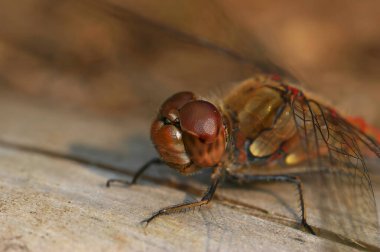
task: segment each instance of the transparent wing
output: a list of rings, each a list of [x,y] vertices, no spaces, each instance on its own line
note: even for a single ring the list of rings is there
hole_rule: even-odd
[[[307,199],[312,201],[314,216],[318,216],[321,227],[334,232],[365,246],[369,244],[379,245],[379,229],[376,205],[371,181],[365,158],[368,152],[373,152],[380,158],[380,147],[375,141],[349,123],[333,110],[320,104],[314,100],[301,96],[293,99],[291,105],[295,122],[302,147],[307,158],[307,169],[314,171],[304,179],[308,182],[305,186],[312,186]]]
[[[104,10],[126,21],[134,21],[134,24],[140,23],[146,26],[141,28],[147,28],[148,25],[158,32],[171,36],[175,36],[184,43],[189,43],[215,50],[230,56],[236,59],[249,64],[254,63],[256,68],[259,62],[268,62],[265,56],[261,45],[251,32],[244,30],[225,14],[225,7],[216,1],[203,1],[199,0],[189,1],[183,1],[167,0],[158,2],[146,1],[142,1],[138,3],[136,1],[126,0],[121,3],[119,1],[107,2],[99,0],[90,2],[100,7]]]

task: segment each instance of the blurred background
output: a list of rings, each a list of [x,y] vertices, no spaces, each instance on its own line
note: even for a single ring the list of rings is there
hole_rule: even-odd
[[[0,6],[0,89],[4,95],[14,94],[46,104],[71,108],[112,117],[122,117],[128,114],[143,117],[152,117],[160,103],[169,95],[179,90],[192,90],[204,95],[225,93],[228,88],[260,71],[288,73],[300,80],[301,85],[325,97],[342,110],[349,114],[362,116],[375,126],[380,127],[379,99],[380,95],[380,1],[303,1],[253,0],[187,1],[165,0],[160,1],[104,0],[72,0],[62,1],[40,0],[1,1]]]

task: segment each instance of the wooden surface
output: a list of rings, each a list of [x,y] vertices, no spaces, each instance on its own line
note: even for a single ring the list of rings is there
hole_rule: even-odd
[[[218,191],[218,199],[209,206],[198,210],[160,218],[153,222],[146,228],[140,224],[142,220],[161,207],[193,199],[200,196],[207,180],[199,176],[184,178],[164,166],[155,168],[138,185],[127,188],[122,186],[105,187],[105,180],[117,177],[129,179],[139,166],[155,154],[148,140],[149,120],[127,117],[123,121],[103,118],[59,108],[17,97],[10,93],[3,93],[0,102],[0,222],[0,251],[188,251],[352,251],[357,249],[335,242],[328,238],[314,236],[299,229],[295,222],[293,187],[287,191],[284,186],[262,187],[257,190],[240,189],[235,187],[225,187]],[[309,215],[312,225],[318,227],[318,219],[311,211]],[[379,203],[378,183],[380,179],[375,175],[376,196]],[[234,204],[233,199],[238,199],[238,205]],[[124,174],[112,170],[124,170]]]

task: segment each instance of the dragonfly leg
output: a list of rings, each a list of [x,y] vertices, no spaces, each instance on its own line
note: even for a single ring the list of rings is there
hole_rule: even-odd
[[[290,183],[296,185],[298,191],[301,210],[301,223],[307,231],[308,231],[312,234],[315,235],[315,233],[309,224],[307,223],[306,218],[306,213],[303,194],[303,184],[301,180],[298,176],[282,175],[257,175],[235,174],[229,174],[228,178],[229,178],[239,183],[243,183],[266,182],[283,182]]]
[[[189,209],[208,204],[212,199],[220,180],[222,167],[216,167],[211,177],[211,184],[208,189],[205,193],[201,200],[195,202],[178,204],[176,205],[163,208],[153,214],[148,218],[142,221],[142,223],[146,223],[147,226],[153,219],[154,219],[162,215],[168,215],[174,213],[180,212],[184,210],[188,210]]]
[[[134,176],[131,182],[127,181],[128,180],[116,179],[111,179],[107,180],[106,185],[108,187],[110,187],[111,183],[115,183],[114,182],[125,184],[128,185],[135,184],[140,176],[150,167],[153,165],[157,164],[161,164],[164,162],[159,158],[153,158],[142,166],[137,172]]]

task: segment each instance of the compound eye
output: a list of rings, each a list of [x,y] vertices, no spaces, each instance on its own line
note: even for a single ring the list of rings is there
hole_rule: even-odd
[[[219,131],[223,124],[221,114],[215,106],[209,102],[200,100],[187,102],[179,111],[179,116],[181,128],[183,131],[194,136],[198,138],[206,143],[210,143],[215,141],[218,136]]]
[[[188,92],[184,91],[186,92],[180,92],[175,94],[167,99],[162,105],[160,109],[160,115],[163,117],[167,118],[172,121],[178,118],[178,110],[184,106],[187,103],[191,101],[195,100],[195,96],[192,92]]]

